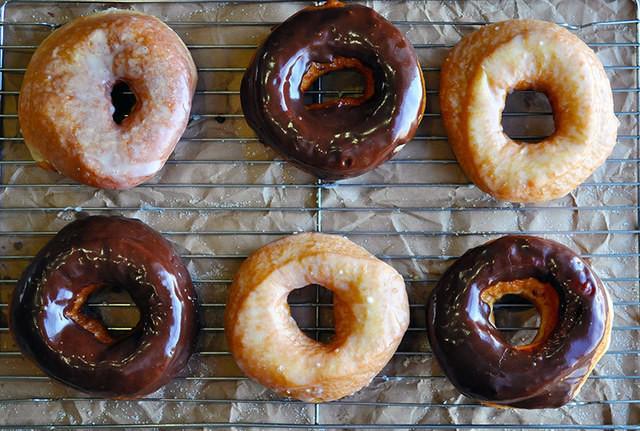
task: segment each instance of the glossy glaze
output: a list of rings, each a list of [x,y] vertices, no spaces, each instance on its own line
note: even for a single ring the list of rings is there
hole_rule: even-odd
[[[198,326],[196,298],[188,271],[171,245],[156,232],[138,220],[115,217],[94,216],[73,222],[61,230],[38,254],[23,274],[16,288],[10,310],[10,326],[19,347],[48,374],[64,383],[88,393],[115,398],[134,398],[153,392],[173,377],[184,367],[194,348]],[[108,332],[97,318],[84,313],[82,305],[94,291],[108,286],[126,289],[141,312],[139,324],[129,333],[121,336]]]
[[[593,50],[570,31],[554,23],[535,20],[509,20],[484,26],[463,38],[448,55],[441,68],[439,96],[443,122],[452,148],[463,171],[479,188],[498,199],[516,202],[540,202],[561,198],[587,179],[610,155],[616,143],[618,123],[615,113],[611,85],[601,61]],[[546,93],[552,108],[555,132],[533,146],[512,140],[502,129],[503,114],[508,94],[515,90],[536,90]],[[531,119],[531,131],[538,129]]]
[[[422,74],[415,52],[407,39],[390,23],[370,8],[354,4],[344,5],[333,1],[330,5],[305,8],[277,27],[257,51],[242,81],[241,100],[246,119],[262,141],[293,161],[303,169],[325,179],[338,179],[359,175],[377,166],[392,156],[404,144],[412,138],[421,119],[425,103],[425,94]],[[320,109],[305,106],[301,87],[309,70],[316,64],[330,64],[340,58],[357,60],[373,72],[374,92],[367,100],[344,104],[336,103],[324,106]]]
[[[42,167],[54,170],[77,181],[96,187],[112,189],[131,188],[149,179],[160,170],[174,149],[187,125],[197,79],[197,71],[189,51],[177,34],[159,19],[142,13],[120,9],[108,10],[76,19],[54,31],[38,47],[31,58],[24,76],[19,99],[19,120],[25,143],[37,163]],[[125,82],[137,100],[128,116],[118,124],[114,119],[114,107],[111,96],[114,86]]]
[[[350,395],[367,385],[391,359],[408,327],[410,318],[408,297],[402,276],[394,269],[344,237],[317,233],[303,233],[285,237],[260,248],[242,263],[230,287],[225,310],[225,333],[229,350],[240,369],[248,376],[282,395],[308,402],[328,402]],[[323,343],[310,338],[302,332],[292,317],[287,299],[291,291],[312,284],[322,285],[333,292],[335,335],[329,342]]]
[[[555,242],[534,237],[507,236],[468,251],[448,269],[432,293],[427,306],[428,337],[435,357],[449,379],[465,395],[487,403],[524,408],[544,408],[562,406],[574,396],[608,345],[612,315],[612,308],[605,287],[585,262],[571,250]],[[519,349],[507,343],[490,321],[491,307],[481,300],[482,291],[497,283],[534,278],[555,288],[559,297],[559,313],[557,322],[545,338],[530,349]]]

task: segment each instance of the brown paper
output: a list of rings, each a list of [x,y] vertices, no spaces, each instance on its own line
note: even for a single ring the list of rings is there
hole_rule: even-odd
[[[5,140],[2,146],[1,183],[12,186],[0,189],[0,279],[0,348],[0,426],[72,425],[84,428],[93,425],[216,424],[323,424],[327,429],[356,424],[395,427],[436,424],[459,424],[461,428],[484,424],[536,425],[545,430],[557,425],[638,424],[640,385],[625,376],[638,377],[640,340],[636,329],[639,320],[638,267],[637,116],[638,102],[637,87],[637,25],[585,25],[592,22],[636,19],[636,6],[632,0],[526,1],[398,1],[366,2],[390,20],[412,22],[398,25],[415,45],[424,69],[429,94],[426,115],[417,137],[392,160],[370,173],[332,186],[317,188],[315,179],[290,165],[256,141],[242,118],[238,94],[242,72],[254,50],[247,47],[264,40],[272,24],[280,22],[302,7],[303,3],[155,3],[119,6],[151,13],[169,22],[189,45],[231,46],[191,49],[200,70],[197,96],[193,108],[194,118],[169,163],[152,182],[128,191],[108,191],[73,185],[69,180],[21,162],[31,157],[21,141]],[[53,232],[85,214],[119,214],[139,218],[165,234],[183,254],[197,286],[205,320],[198,350],[183,376],[141,401],[96,400],[48,379],[31,362],[14,353],[17,349],[7,329],[7,305],[16,279]],[[527,206],[496,202],[468,183],[449,149],[438,113],[438,68],[452,45],[477,25],[442,25],[448,21],[472,23],[531,17],[575,25],[576,34],[594,46],[610,77],[621,125],[619,141],[610,160],[583,186],[559,201]],[[480,407],[459,394],[447,381],[429,353],[425,332],[424,301],[450,260],[472,247],[508,232],[528,232],[557,240],[586,255],[612,292],[616,316],[610,352],[601,361],[574,403],[559,409],[532,411]],[[287,233],[318,230],[343,234],[385,259],[405,275],[412,305],[412,325],[396,357],[368,387],[343,401],[319,406],[281,399],[256,383],[244,379],[228,354],[222,330],[222,312],[228,283],[243,257],[258,247]],[[8,3],[4,8],[4,22],[61,24],[74,17],[108,7],[104,4]],[[8,48],[4,51],[3,114],[14,114],[22,74],[7,69],[25,67],[33,50]],[[4,26],[4,45],[37,45],[50,32],[50,26]],[[515,135],[535,135],[549,128],[550,116],[505,119],[505,128]],[[98,307],[107,322],[124,328],[136,322],[130,306]],[[543,98],[530,93],[513,96],[508,110],[546,111]],[[313,306],[292,307],[301,327],[316,328]],[[3,137],[19,138],[16,119],[4,118]],[[94,300],[126,305],[129,300],[117,291]],[[322,306],[319,313],[319,327],[331,327],[331,308]],[[292,296],[299,303],[317,303],[313,289]],[[321,291],[319,302],[330,303],[330,298]],[[319,331],[322,340],[331,332]],[[532,334],[523,330],[516,338]]]

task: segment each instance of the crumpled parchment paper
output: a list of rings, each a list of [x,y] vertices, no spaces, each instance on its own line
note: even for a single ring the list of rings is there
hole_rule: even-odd
[[[357,424],[407,428],[413,425],[456,424],[465,429],[487,424],[534,425],[550,430],[555,425],[639,424],[639,384],[623,376],[638,376],[639,323],[638,264],[637,119],[638,101],[637,90],[636,24],[578,26],[591,22],[636,19],[636,6],[632,0],[565,0],[528,2],[523,0],[433,1],[366,1],[391,21],[411,21],[399,26],[415,45],[422,63],[429,92],[426,115],[417,137],[389,162],[374,171],[336,186],[316,187],[316,180],[286,163],[258,142],[243,120],[238,94],[240,79],[256,45],[266,37],[272,24],[279,23],[308,2],[238,3],[158,3],[118,5],[154,14],[169,22],[189,46],[200,71],[191,124],[168,164],[152,182],[128,191],[104,191],[71,184],[69,180],[35,167],[19,136],[16,118],[2,118],[0,211],[0,391],[0,426],[72,425],[84,429],[93,424],[131,426],[163,424],[230,427],[225,423],[323,425],[328,428]],[[7,329],[7,306],[15,280],[52,233],[77,217],[98,213],[137,217],[164,233],[183,254],[198,288],[204,319],[198,351],[183,376],[141,401],[95,400],[46,378],[31,362],[21,357]],[[607,68],[620,118],[619,141],[610,160],[585,184],[565,198],[550,203],[526,206],[497,202],[468,184],[450,152],[438,113],[438,69],[451,46],[477,25],[443,25],[446,21],[479,22],[531,17],[576,25],[576,34],[592,45]],[[532,411],[481,407],[460,395],[447,381],[429,353],[425,332],[424,303],[434,283],[454,258],[471,247],[508,232],[528,232],[554,239],[587,256],[612,293],[616,316],[610,352],[601,361],[574,403],[559,409]],[[317,406],[282,399],[243,377],[227,353],[221,324],[227,285],[245,254],[287,233],[316,230],[341,233],[386,259],[405,275],[412,305],[412,323],[398,354],[370,386],[343,401]],[[4,22],[58,24],[111,5],[90,3],[14,2],[4,5]],[[7,47],[4,53],[2,114],[14,114],[23,70],[33,50]],[[293,312],[302,328],[331,328],[331,307],[321,306],[316,326],[313,302],[331,303],[326,292],[307,289],[292,294]],[[136,324],[136,314],[123,292],[107,292],[93,299],[102,315],[108,325],[123,328]],[[37,45],[52,29],[48,25],[4,25],[4,46]],[[513,136],[534,136],[552,130],[551,116],[505,117],[504,126]],[[549,107],[539,94],[520,93],[508,99],[508,111],[544,112]],[[517,313],[516,324],[535,324],[530,312]],[[308,332],[326,340],[331,331]],[[514,339],[530,336],[532,331],[518,331]]]

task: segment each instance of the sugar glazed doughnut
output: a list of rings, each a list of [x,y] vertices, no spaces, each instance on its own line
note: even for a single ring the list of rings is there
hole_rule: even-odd
[[[177,34],[157,18],[130,11],[112,9],[77,19],[55,31],[42,42],[31,59],[24,78],[19,99],[19,121],[24,139],[33,157],[40,166],[57,171],[80,182],[100,188],[119,189],[129,188],[144,182],[161,169],[184,131],[187,124],[197,78],[195,66],[188,50]],[[128,117],[119,124],[115,122],[111,93],[114,85],[127,84],[135,96],[136,101]]]
[[[115,217],[93,216],[73,222],[61,230],[38,254],[23,274],[16,287],[10,309],[10,326],[19,348],[50,376],[81,391],[105,397],[127,399],[140,397],[155,391],[181,371],[194,350],[198,327],[196,297],[188,271],[171,245],[156,232],[138,220]],[[87,301],[93,293],[110,286],[127,290],[140,312],[140,322],[128,333],[111,333],[99,318],[86,307]]]
[[[262,141],[289,159],[302,169],[324,179],[333,180],[361,175],[389,159],[413,137],[422,117],[426,100],[422,72],[412,45],[399,30],[372,9],[361,5],[329,1],[326,5],[306,7],[276,27],[256,53],[244,76],[241,87],[241,101],[246,120]],[[365,80],[364,94],[360,97],[349,97],[305,106],[303,95],[320,76],[341,69],[357,70]]]
[[[239,367],[250,377],[281,394],[309,402],[321,402],[335,400],[351,394],[367,385],[392,357],[409,324],[409,306],[403,279],[393,268],[345,238],[331,235],[308,233],[290,236],[267,245],[254,252],[241,266],[230,288],[225,314],[225,333],[230,350]],[[335,337],[327,345],[311,339],[300,330],[290,314],[287,298],[291,291],[312,284],[320,284],[334,293]]]
[[[588,264],[572,251],[559,243],[530,236],[506,236],[468,251],[448,269],[430,296],[427,306],[428,337],[435,357],[448,378],[463,394],[489,405],[523,408],[548,408],[562,406],[575,396],[609,345],[613,316],[613,309],[607,290]],[[506,342],[493,321],[493,304],[507,293],[519,295],[534,303],[540,316],[540,327],[534,340],[526,345],[516,346]]]
[[[547,201],[564,196],[588,178],[609,156],[615,144],[618,122],[614,113],[612,93],[604,68],[594,52],[576,36],[555,24],[532,20],[512,20],[486,26],[466,37],[453,49],[443,64],[441,78],[440,101],[443,119],[451,145],[464,172],[481,189],[498,199],[519,202]],[[501,120],[506,98],[510,91],[526,89],[538,90],[546,94],[552,106],[555,123],[555,133],[536,145],[513,141],[503,132]]]

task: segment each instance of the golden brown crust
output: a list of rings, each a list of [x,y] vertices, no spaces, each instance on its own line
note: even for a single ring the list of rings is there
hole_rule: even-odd
[[[94,335],[95,339],[104,344],[113,344],[114,340],[105,327],[99,320],[88,315],[83,312],[83,307],[85,306],[88,299],[93,293],[101,289],[103,286],[99,284],[91,284],[82,288],[81,288],[77,295],[70,301],[71,306],[64,311],[64,316],[72,320],[86,331]]]
[[[558,293],[550,284],[541,282],[534,278],[526,278],[528,279],[515,280],[503,282],[499,282],[483,290],[481,294],[481,298],[491,309],[490,319],[495,326],[493,311],[493,306],[496,301],[508,294],[519,295],[533,303],[540,317],[540,326],[536,335],[535,339],[528,344],[519,346],[513,346],[514,349],[522,351],[532,351],[536,349],[545,342],[555,327],[558,320],[558,316],[560,307],[560,301]]]
[[[19,103],[20,126],[27,146],[38,164],[55,170],[78,181],[95,187],[119,189],[132,187],[150,178],[159,170],[170,155],[186,126],[197,77],[195,65],[186,46],[174,32],[157,18],[136,12],[111,9],[107,11],[77,19],[55,31],[44,40],[33,55],[23,81]],[[111,88],[119,81],[125,81],[136,95],[136,103],[128,118],[118,125],[112,120]]]
[[[409,323],[408,300],[402,277],[391,267],[377,259],[365,250],[342,237],[322,234],[300,234],[285,238],[262,247],[243,262],[230,288],[225,314],[225,332],[229,348],[239,367],[250,377],[281,394],[306,401],[317,402],[331,401],[351,394],[365,386],[380,371],[393,355]],[[328,344],[316,342],[303,334],[290,316],[287,300],[288,292],[309,284],[320,284],[334,292],[334,315],[336,335]]]
[[[452,50],[442,66],[440,99],[443,119],[451,145],[464,172],[481,189],[499,199],[517,202],[535,202],[552,200],[564,196],[589,177],[594,170],[603,163],[611,152],[616,141],[617,120],[614,114],[611,88],[601,63],[593,51],[577,37],[566,30],[552,23],[532,20],[512,20],[486,26],[466,37]],[[556,130],[552,136],[534,145],[513,142],[502,130],[501,117],[508,91],[527,88],[546,92],[553,108]]]

